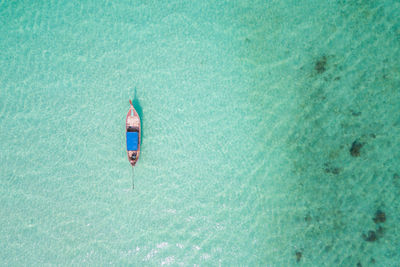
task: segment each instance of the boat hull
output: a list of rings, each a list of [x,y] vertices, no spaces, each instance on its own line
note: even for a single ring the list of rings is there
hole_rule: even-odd
[[[138,131],[138,141],[137,150],[127,150],[127,153],[128,159],[131,165],[134,166],[137,162],[139,158],[140,154],[141,133],[141,127],[140,118],[131,102],[131,105],[126,117],[126,132],[131,131]],[[136,153],[136,157],[135,158],[131,157]]]

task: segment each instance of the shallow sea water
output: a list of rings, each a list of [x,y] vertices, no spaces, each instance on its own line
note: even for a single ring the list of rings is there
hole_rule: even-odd
[[[149,1],[145,4],[135,1],[47,1],[0,1],[0,205],[0,263],[7,266],[36,265],[233,266],[396,266],[400,261],[400,216],[400,153],[400,1],[253,1]],[[124,124],[129,98],[133,98],[142,118],[142,152],[135,171],[135,190],[131,189],[131,169],[126,156]]]

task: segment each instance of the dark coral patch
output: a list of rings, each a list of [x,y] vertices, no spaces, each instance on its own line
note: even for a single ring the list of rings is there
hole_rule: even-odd
[[[331,173],[336,175],[340,173],[341,169],[336,167],[329,167],[325,169],[326,174],[327,173]]]
[[[314,67],[317,72],[317,73],[321,74],[325,72],[326,70],[327,58],[326,56],[322,56],[315,64],[315,67]]]
[[[331,173],[335,175],[337,175],[341,172],[341,168],[335,167],[330,165],[332,164],[328,163],[324,163],[324,171],[327,173]]]
[[[373,221],[376,223],[384,223],[386,220],[386,215],[383,211],[379,210],[377,210],[375,214],[375,218],[374,216]]]
[[[296,256],[296,261],[299,262],[300,261],[302,256],[302,252],[298,251],[297,250],[295,254]]]
[[[373,242],[377,240],[378,238],[378,237],[375,231],[370,230],[368,233],[368,235],[363,234],[362,236],[365,241],[369,242]]]
[[[365,241],[370,242],[374,242],[378,240],[379,238],[383,237],[385,230],[383,227],[379,227],[376,231],[369,230],[367,235],[363,234],[362,237]]]
[[[355,140],[352,144],[352,145],[349,151],[350,151],[351,156],[355,157],[359,157],[360,155],[360,151],[363,146],[364,145],[357,140]]]

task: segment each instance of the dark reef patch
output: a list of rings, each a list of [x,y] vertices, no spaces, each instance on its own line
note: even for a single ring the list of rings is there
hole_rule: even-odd
[[[335,175],[338,175],[340,173],[341,169],[336,167],[328,167],[323,170],[327,173],[331,173]]]
[[[362,237],[365,241],[370,242],[374,242],[383,237],[385,230],[383,227],[378,227],[378,229],[376,231],[370,230],[366,236],[366,234],[362,234]]]
[[[377,210],[375,214],[375,218],[374,216],[373,220],[376,224],[379,223],[384,223],[386,220],[386,215],[383,211],[379,210]]]
[[[351,111],[351,115],[353,116],[357,116],[356,117],[361,115],[362,113],[359,111],[349,110]]]
[[[296,261],[299,262],[300,261],[302,256],[302,252],[298,251],[297,250],[295,254],[296,258]]]
[[[359,261],[356,266],[358,267],[362,267],[362,265]]]
[[[338,175],[342,170],[341,168],[334,166],[331,165],[331,163],[327,162],[325,163],[324,164],[324,172],[326,173],[335,174],[333,175]]]
[[[327,61],[327,57],[325,55],[323,56],[318,60],[317,61],[314,68],[317,72],[317,73],[321,74],[325,72],[326,70]]]
[[[375,231],[370,230],[367,235],[363,234],[362,236],[365,241],[369,242],[373,242],[377,240],[378,239],[377,235]]]
[[[352,144],[352,145],[349,151],[351,155],[351,156],[355,157],[359,157],[360,155],[360,151],[364,144],[360,142],[357,140],[355,140]]]

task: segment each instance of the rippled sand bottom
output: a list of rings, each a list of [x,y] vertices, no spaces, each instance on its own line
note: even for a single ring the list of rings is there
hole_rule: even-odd
[[[0,4],[0,63],[0,163],[0,262],[4,265],[116,265],[297,266],[393,266],[400,261],[397,225],[399,221],[400,159],[399,127],[400,85],[399,5],[395,0],[389,3],[332,1],[328,3],[315,1],[300,5],[298,1],[262,2],[159,2],[140,4],[129,1],[75,3],[71,2],[27,3],[5,1]],[[131,190],[131,168],[125,152],[125,116],[129,106],[128,99],[132,97],[142,119],[142,139],[140,160],[135,168],[135,191]]]

